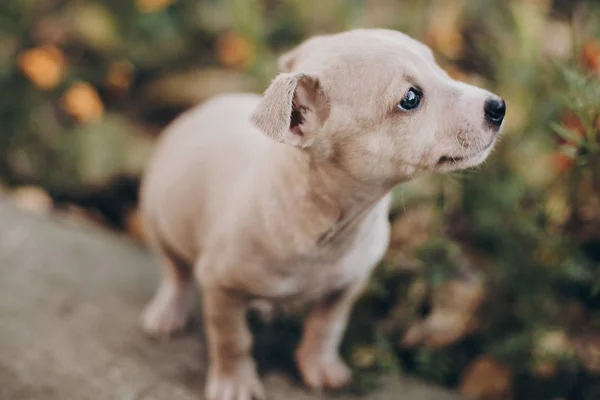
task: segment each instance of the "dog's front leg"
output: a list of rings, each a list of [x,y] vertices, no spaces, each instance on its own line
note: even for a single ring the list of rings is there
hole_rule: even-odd
[[[299,346],[296,352],[296,362],[306,385],[317,390],[324,388],[337,389],[345,386],[351,382],[351,372],[339,355],[339,348],[354,301],[363,288],[363,282],[331,295],[318,305],[309,316],[305,324],[303,335]]]
[[[203,287],[203,303],[210,362],[205,394],[208,400],[248,400],[265,398],[264,389],[256,371],[255,364],[251,354],[252,338],[246,320],[247,301],[238,294],[219,287]]]

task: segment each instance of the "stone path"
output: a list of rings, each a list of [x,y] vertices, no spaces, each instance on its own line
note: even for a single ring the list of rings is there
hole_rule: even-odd
[[[182,400],[201,399],[205,367],[205,351],[198,326],[190,335],[163,343],[156,343],[144,337],[138,330],[137,321],[139,312],[152,295],[157,281],[157,270],[150,256],[142,249],[124,239],[96,228],[54,217],[44,218],[22,214],[7,204],[0,202],[0,400],[112,400]],[[387,378],[379,389],[364,398],[376,400],[410,399],[421,400],[459,400],[457,396],[408,378]],[[303,400],[334,398],[356,399],[349,395],[312,395],[303,390],[293,378],[284,374],[270,373],[265,378],[270,399]]]

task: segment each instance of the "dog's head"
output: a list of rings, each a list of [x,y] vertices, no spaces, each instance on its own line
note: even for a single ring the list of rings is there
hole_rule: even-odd
[[[253,117],[253,121],[262,131],[275,140],[305,149],[318,161],[337,163],[358,179],[377,180],[395,182],[410,178],[419,172],[430,171],[448,171],[474,166],[486,159],[500,131],[505,113],[505,102],[495,95],[484,90],[452,79],[436,64],[430,48],[400,32],[378,29],[363,29],[332,35],[314,37],[281,57],[278,64],[283,71],[271,83]]]

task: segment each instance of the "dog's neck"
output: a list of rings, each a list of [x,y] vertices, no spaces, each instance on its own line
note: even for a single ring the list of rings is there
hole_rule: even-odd
[[[312,164],[310,170],[312,181],[309,189],[313,195],[328,198],[337,205],[338,214],[337,218],[319,239],[319,243],[326,244],[337,238],[358,225],[380,200],[391,190],[390,186],[383,183],[367,182],[354,178],[350,173],[338,165],[331,163]]]
[[[273,187],[277,193],[274,193],[287,217],[296,221],[289,221],[307,227],[306,233],[319,243],[324,244],[336,239],[359,224],[374,206],[392,189],[393,185],[374,182],[367,182],[357,179],[342,167],[332,162],[316,162],[306,153],[297,149],[277,146],[277,152],[270,160],[272,174],[275,183]]]

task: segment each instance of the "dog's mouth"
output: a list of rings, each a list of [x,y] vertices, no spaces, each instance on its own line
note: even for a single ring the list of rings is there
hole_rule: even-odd
[[[479,155],[490,148],[495,142],[495,137],[485,146],[476,152],[475,153],[463,156],[451,156],[447,155],[440,157],[437,163],[437,166],[453,163],[453,164],[457,164],[463,161],[468,160]]]
[[[465,159],[465,157],[459,157],[445,156],[441,156],[437,163],[438,166],[441,165],[449,163],[457,163]]]

